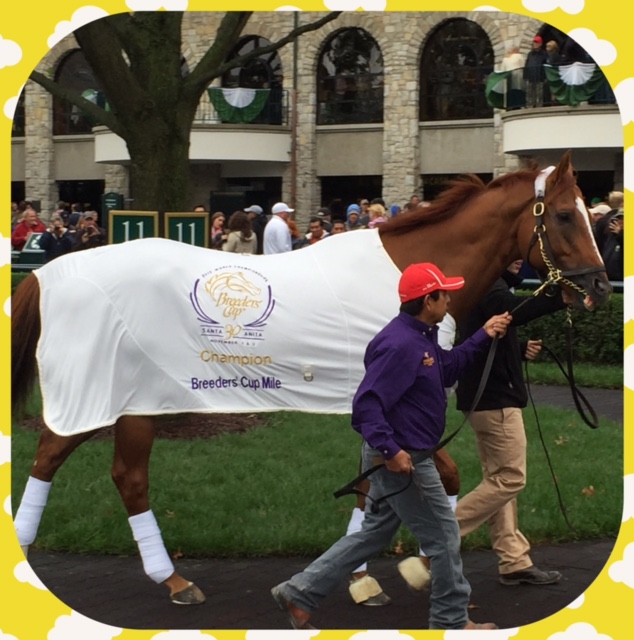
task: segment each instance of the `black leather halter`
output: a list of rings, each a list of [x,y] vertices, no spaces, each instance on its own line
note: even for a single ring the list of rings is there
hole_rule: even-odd
[[[544,202],[544,196],[538,193],[533,209],[533,214],[535,218],[535,225],[532,237],[528,247],[526,261],[530,264],[530,255],[532,250],[536,243],[539,243],[540,254],[544,263],[548,269],[548,273],[540,288],[536,292],[536,294],[551,284],[564,284],[585,296],[589,295],[586,290],[568,278],[593,273],[607,272],[605,266],[590,267],[588,268],[563,271],[556,267],[555,260],[547,234],[546,227],[544,223],[544,215],[546,208]]]

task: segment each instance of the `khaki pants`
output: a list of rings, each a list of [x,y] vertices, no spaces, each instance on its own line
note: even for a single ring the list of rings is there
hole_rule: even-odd
[[[499,559],[499,573],[504,574],[526,569],[533,564],[529,556],[530,545],[518,528],[516,496],[524,489],[526,480],[526,438],[521,409],[517,408],[473,412],[469,421],[475,433],[482,466],[483,479],[477,487],[458,501],[456,515],[460,528],[460,535],[464,536],[487,521],[492,547]]]

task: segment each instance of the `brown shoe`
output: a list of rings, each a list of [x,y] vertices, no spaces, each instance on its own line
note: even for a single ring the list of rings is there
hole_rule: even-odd
[[[527,569],[505,574],[500,574],[499,579],[500,583],[507,586],[514,586],[522,583],[536,585],[548,585],[557,583],[561,580],[562,574],[557,571],[542,571],[533,565]]]
[[[308,622],[310,615],[309,613],[298,608],[285,598],[281,590],[281,585],[277,585],[271,589],[271,593],[281,610],[286,614],[288,621],[293,629],[303,630],[310,629],[317,629]]]
[[[492,623],[474,623],[473,621],[469,620],[467,624],[463,629],[466,630],[494,630],[500,628],[496,624]]]

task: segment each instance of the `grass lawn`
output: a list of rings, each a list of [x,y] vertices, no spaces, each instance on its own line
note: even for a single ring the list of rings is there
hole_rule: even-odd
[[[313,556],[328,547],[344,533],[355,498],[334,499],[331,493],[357,475],[361,438],[350,429],[348,416],[321,416],[288,412],[271,414],[268,425],[245,434],[228,434],[204,441],[156,440],[151,462],[151,502],[170,552],[190,556],[253,556],[303,554]],[[560,512],[556,494],[531,410],[524,411],[529,444],[528,485],[519,500],[519,516],[522,530],[533,543],[617,536],[622,514],[622,426],[606,420],[598,430],[590,430],[574,412],[540,406],[538,415],[568,513],[576,531],[569,530]],[[57,475],[36,543],[39,548],[92,553],[127,554],[136,552],[122,504],[110,478],[112,441],[87,442],[73,454]],[[15,513],[33,458],[38,435],[14,426],[12,441],[13,500]],[[472,433],[468,424],[449,447],[461,471],[463,494],[479,482],[480,470]],[[485,526],[464,540],[465,548],[489,545]],[[417,547],[407,533],[401,533],[394,545],[401,543],[405,552]],[[449,429],[458,425],[463,415],[451,408],[448,415]]]
[[[623,387],[623,366],[589,364],[575,362],[573,373],[577,386],[611,389],[619,389]],[[559,385],[568,385],[567,381],[557,364],[545,362],[532,362],[527,365],[530,384]],[[567,372],[567,364],[563,362],[564,368]]]

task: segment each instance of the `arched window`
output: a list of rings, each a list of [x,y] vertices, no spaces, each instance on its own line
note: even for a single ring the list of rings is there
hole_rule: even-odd
[[[459,18],[446,21],[431,34],[423,50],[420,68],[420,121],[431,121],[486,118],[493,117],[493,109],[488,104],[485,97],[486,78],[493,71],[494,55],[488,36],[478,24],[469,20]]]
[[[100,90],[100,86],[93,73],[81,50],[74,50],[64,57],[57,69],[55,80],[60,86],[81,94],[88,99],[93,100],[100,106],[104,106],[103,95]],[[91,133],[92,129],[97,123],[90,119],[75,106],[66,101],[54,96],[53,101],[53,135],[85,134]]]
[[[254,124],[281,124],[286,121],[287,103],[283,89],[283,82],[282,63],[277,51],[273,51],[251,59],[242,66],[234,68],[224,73],[221,79],[222,87],[232,89],[237,88],[260,89],[269,89],[269,95],[262,109],[256,117],[247,121]],[[249,53],[258,48],[271,44],[269,40],[261,36],[251,35],[240,39],[227,57],[227,61]]]
[[[14,114],[12,128],[12,137],[21,137],[25,136],[25,94],[23,90],[18,99]]]
[[[352,28],[338,31],[325,42],[319,60],[317,75],[317,124],[334,124],[375,123],[383,121],[383,98],[384,70],[382,53],[375,39],[365,30],[358,28]]]

